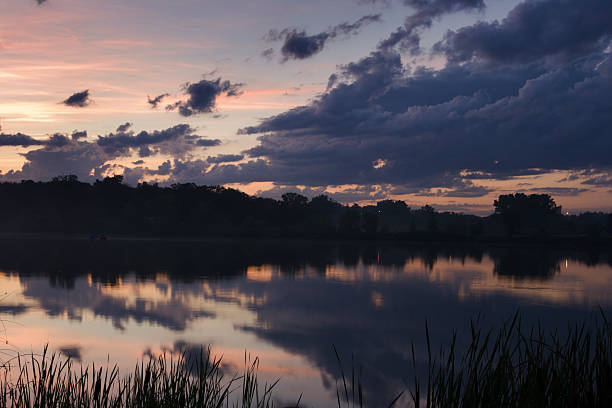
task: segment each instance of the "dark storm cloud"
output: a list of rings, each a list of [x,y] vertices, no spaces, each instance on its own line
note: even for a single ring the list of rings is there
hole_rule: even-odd
[[[30,136],[21,133],[11,134],[0,133],[0,146],[20,146],[24,147],[42,145],[45,143],[40,140],[35,139]]]
[[[441,70],[407,69],[396,51],[377,51],[358,61],[345,65],[330,81],[331,89],[310,103],[265,119],[259,125],[241,129],[239,134],[259,134],[257,146],[243,152],[252,158],[247,163],[214,167],[214,174],[222,179],[272,181],[287,185],[394,184],[416,191],[438,187],[451,188],[448,196],[480,196],[489,191],[482,187],[457,184],[457,179],[507,179],[521,175],[540,174],[555,170],[577,170],[587,168],[611,168],[612,160],[607,152],[612,151],[612,116],[601,113],[612,111],[612,56],[600,48],[602,36],[592,35],[580,42],[582,49],[594,51],[576,60],[539,58],[523,64],[509,63],[490,64],[490,59],[478,56],[461,64],[450,63]],[[565,41],[571,20],[559,19],[559,28],[549,31],[551,45]],[[552,16],[561,16],[573,12],[574,2],[561,1]],[[590,19],[597,27],[590,27],[589,32],[599,33],[609,29],[608,20]],[[425,2],[442,10],[454,10],[449,2]],[[590,5],[606,13],[611,5],[590,1]],[[510,24],[499,25],[505,36],[511,37],[514,30]],[[511,16],[522,15],[523,2],[511,12]],[[460,7],[478,6],[480,2],[466,3]]]
[[[163,99],[170,95],[168,94],[170,93],[165,93],[154,97],[154,98],[147,97],[147,103],[150,104],[153,109],[158,107],[159,103],[161,103]]]
[[[35,146],[42,146],[44,145],[52,147],[60,147],[70,143],[70,139],[66,135],[59,133],[54,134],[45,140],[36,139],[28,135],[22,133],[10,134],[0,133],[0,146],[20,146],[24,147]]]
[[[245,85],[241,83],[232,83],[229,81],[218,78],[214,80],[203,79],[196,83],[186,83],[184,86],[184,93],[188,96],[188,100],[182,100],[170,105],[167,105],[166,110],[170,111],[177,110],[183,116],[188,117],[197,114],[213,112],[216,107],[216,101],[217,97],[223,94],[227,96],[238,96],[242,93],[241,88]]]
[[[403,50],[406,50],[413,54],[417,54],[421,52],[420,43],[420,33],[422,29],[429,28],[435,20],[446,14],[460,11],[479,10],[485,7],[483,0],[403,0],[404,5],[408,6],[415,9],[415,13],[406,18],[404,25],[398,28],[387,38],[380,42],[378,48],[381,50],[388,50],[398,46]]]
[[[208,156],[207,161],[209,163],[218,163],[233,162],[242,160],[244,157],[244,155],[232,154],[219,154],[221,155],[213,156]]]
[[[170,174],[171,166],[171,164],[169,160],[166,161],[158,166],[157,170],[154,171],[153,174],[164,175],[166,175]]]
[[[338,75],[336,74],[331,74],[328,79],[328,82],[326,87],[326,91],[328,91],[337,83],[338,79]]]
[[[280,31],[274,30],[270,30],[266,37],[270,41],[283,41],[281,52],[284,61],[292,59],[305,59],[313,56],[323,50],[327,42],[341,35],[353,35],[358,33],[362,26],[375,22],[381,22],[381,17],[380,13],[375,15],[367,15],[362,17],[353,23],[345,22],[330,28],[327,30],[317,34],[309,35],[303,30],[299,31],[296,29],[285,29]],[[274,51],[272,48],[264,51],[266,57],[271,57]]]
[[[307,35],[305,31],[299,31],[293,30],[286,33],[286,36],[281,51],[284,61],[291,59],[303,59],[308,58],[322,51],[325,44],[329,38],[329,33],[322,33],[315,35]]]
[[[444,54],[452,62],[466,61],[476,56],[492,61],[511,62],[529,62],[545,56],[554,56],[569,57],[582,56],[607,46],[612,38],[612,3],[608,0],[585,0],[577,2],[572,0],[542,0],[538,1],[526,1],[516,6],[503,21],[479,22],[474,25],[448,32],[443,40],[435,45],[435,50]]]
[[[0,313],[3,314],[11,314],[9,315],[15,316],[26,313],[28,310],[28,306],[22,305],[9,305],[3,304],[5,305],[0,305]]]
[[[101,166],[108,160],[116,157],[106,153],[95,144],[87,142],[78,142],[66,145],[60,148],[49,146],[22,154],[26,161],[20,170],[15,171],[11,170],[3,175],[2,179],[6,181],[16,181],[25,179],[40,180],[47,180],[56,175],[61,174],[75,174],[82,180],[91,180],[91,171]]]
[[[85,91],[75,93],[63,101],[61,103],[67,106],[76,107],[84,107],[88,106],[91,102],[90,96],[89,94],[89,90],[83,90]]]
[[[391,52],[373,52],[368,56],[363,58],[356,62],[352,62],[340,67],[344,77],[358,79],[367,76],[371,79],[379,81],[377,85],[382,87],[403,76],[405,71],[399,54]],[[335,78],[334,82],[338,80]]]
[[[240,134],[257,135],[258,144],[242,153],[244,163],[223,162],[215,159],[194,159],[185,154],[195,148],[219,145],[220,141],[201,138],[188,132],[174,139],[172,127],[165,134],[120,132],[99,138],[98,143],[73,143],[60,148],[48,146],[27,153],[23,174],[68,174],[67,170],[53,171],[64,160],[69,168],[81,166],[86,175],[103,167],[110,159],[136,152],[142,156],[166,152],[173,157],[162,170],[140,168],[132,169],[134,178],[163,171],[170,182],[193,182],[207,184],[270,181],[282,186],[320,186],[357,185],[369,196],[384,191],[396,194],[443,195],[447,197],[480,197],[490,192],[489,188],[473,184],[473,180],[502,179],[547,173],[553,170],[569,170],[585,183],[605,185],[602,169],[612,169],[612,114],[612,60],[612,56],[602,49],[602,41],[607,39],[608,20],[586,18],[591,25],[583,30],[597,34],[581,36],[581,41],[568,40],[568,26],[573,20],[561,17],[575,12],[585,17],[598,14],[607,15],[610,6],[606,3],[588,0],[588,4],[599,10],[588,11],[574,2],[558,1],[556,10],[550,10],[550,23],[557,28],[547,30],[549,49],[508,57],[494,59],[481,51],[469,53],[469,59],[453,59],[442,69],[411,68],[404,65],[396,47],[382,48],[359,60],[345,65],[330,77],[328,90],[309,103],[264,119],[258,124],[239,130]],[[220,79],[185,85],[186,99],[170,106],[185,115],[213,111],[217,96],[237,94],[240,86]],[[482,1],[415,1],[406,2],[424,15],[434,19],[446,12],[479,8]],[[495,38],[511,41],[524,16],[536,17],[525,4],[544,8],[551,0],[520,3],[502,23],[497,23]],[[449,55],[462,55],[465,45],[451,41],[452,32],[438,48]],[[488,38],[487,31],[472,34],[482,42]],[[558,194],[579,194],[585,191],[556,190]],[[565,52],[555,45],[567,40],[568,48]],[[534,49],[545,43],[539,37],[534,40]],[[574,58],[548,58],[568,55]],[[476,30],[478,24],[465,29]]]
[[[210,147],[217,146],[221,144],[221,141],[218,139],[200,139],[196,141],[195,140],[195,145],[201,147]]]
[[[55,133],[47,140],[46,145],[52,147],[62,147],[67,145],[71,143],[71,139],[67,137],[67,136],[60,133]]]
[[[132,126],[133,125],[131,122],[127,122],[123,124],[118,126],[116,130],[116,132],[121,133],[128,131]]]
[[[546,65],[495,67],[475,63],[459,66],[452,65],[440,71],[419,71],[406,79],[397,53],[376,53],[364,61],[349,66],[344,70],[356,78],[351,84],[341,83],[312,103],[266,119],[258,126],[243,129],[242,133],[252,134],[261,133],[259,144],[246,152],[251,157],[269,159],[258,174],[275,174],[274,181],[291,184],[320,185],[355,183],[402,183],[428,179],[433,187],[444,173],[458,174],[465,169],[487,173],[489,178],[513,176],[535,168],[537,173],[552,169],[573,169],[591,166],[611,166],[612,160],[607,152],[612,150],[612,116],[599,114],[612,110],[612,62],[609,54],[599,54],[546,71]],[[227,169],[237,176],[254,177],[247,165]],[[383,158],[387,164],[375,169],[371,163]]]
[[[87,136],[87,131],[80,131],[74,130],[71,136],[73,140],[77,140],[88,137]]]
[[[81,141],[77,138],[58,133],[52,135],[46,140],[37,140],[22,134],[10,135],[0,134],[0,144],[8,145],[41,146],[43,147],[21,154],[26,160],[21,170],[12,170],[2,175],[1,180],[20,180],[24,179],[45,180],[55,175],[62,174],[75,174],[82,180],[91,180],[96,177],[100,177],[111,166],[108,162],[123,156],[128,156],[136,152],[142,157],[158,154],[166,154],[176,158],[182,158],[197,147],[204,147],[220,145],[221,141],[217,139],[204,139],[196,134],[194,129],[184,123],[164,130],[133,132],[125,124],[120,127],[122,131],[98,137],[96,141]]]
[[[104,148],[120,150],[124,148],[131,148],[154,144],[170,140],[176,139],[181,136],[192,134],[194,130],[188,125],[182,124],[160,131],[154,131],[152,132],[142,131],[137,134],[127,131],[128,126],[123,125],[119,126],[116,133],[112,133],[106,136],[98,136],[97,144]],[[131,125],[129,123],[125,125]]]
[[[98,136],[97,144],[107,152],[112,153],[128,154],[131,148],[138,149],[139,157],[147,157],[157,153],[162,153],[171,154],[175,156],[182,156],[187,152],[198,146],[215,146],[221,143],[218,139],[204,139],[199,136],[194,134],[195,130],[186,124],[180,124],[164,130],[156,130],[151,132],[143,131],[136,133],[129,130],[131,123],[127,123],[118,127],[117,133],[112,133],[106,136]]]
[[[155,154],[155,151],[153,150],[148,146],[142,146],[138,148],[138,153],[139,157],[149,157]]]

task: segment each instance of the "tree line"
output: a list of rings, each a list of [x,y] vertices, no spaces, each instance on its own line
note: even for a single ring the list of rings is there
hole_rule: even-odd
[[[285,193],[280,200],[250,196],[237,190],[221,186],[199,186],[193,183],[175,184],[164,186],[143,182],[134,187],[124,184],[122,175],[107,177],[92,184],[79,181],[75,175],[54,177],[50,182],[36,182],[29,180],[0,183],[0,231],[18,233],[106,234],[151,236],[218,237],[287,237],[345,239],[458,239],[517,238],[585,237],[592,239],[608,239],[612,234],[612,214],[593,212],[565,216],[560,208],[548,194],[502,194],[493,204],[495,210],[492,215],[483,217],[453,212],[439,212],[429,205],[412,209],[402,200],[383,200],[373,205],[342,205],[324,194],[310,199],[298,193]]]

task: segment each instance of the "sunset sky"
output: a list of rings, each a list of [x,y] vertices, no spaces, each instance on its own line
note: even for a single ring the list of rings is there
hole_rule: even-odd
[[[612,210],[612,8],[611,0],[308,0],[211,1],[191,0],[0,0],[0,181],[47,180],[59,174],[75,174],[84,182],[120,173],[131,186],[143,181],[229,185],[251,194],[276,197],[287,191],[299,191],[310,197],[326,192],[340,202],[372,203],[387,198],[403,199],[411,206],[430,204],[439,209],[490,214],[495,196],[508,192],[549,193],[568,211]]]

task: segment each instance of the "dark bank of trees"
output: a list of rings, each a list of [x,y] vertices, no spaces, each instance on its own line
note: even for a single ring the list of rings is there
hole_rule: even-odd
[[[233,189],[217,186],[198,186],[194,184],[176,184],[166,187],[143,182],[134,188],[124,184],[122,176],[107,177],[92,184],[80,182],[76,176],[58,176],[49,182],[23,181],[19,183],[0,183],[0,232],[30,233],[105,234],[149,236],[218,237],[299,237],[304,238],[452,240],[521,239],[526,238],[583,237],[591,239],[608,239],[612,234],[612,214],[590,213],[569,216],[565,215],[550,196],[543,194],[526,195],[520,193],[500,196],[494,203],[495,213],[486,217],[447,212],[438,212],[429,205],[416,209],[408,207],[404,201],[385,200],[369,206],[343,205],[323,195],[309,199],[297,193],[284,194],[281,200],[253,197]]]

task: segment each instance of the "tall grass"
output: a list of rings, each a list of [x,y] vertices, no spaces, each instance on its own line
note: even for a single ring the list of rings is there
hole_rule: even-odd
[[[562,334],[557,331],[545,332],[540,325],[524,327],[518,313],[498,330],[482,330],[477,322],[472,321],[468,347],[459,349],[456,331],[447,346],[436,351],[432,349],[429,328],[425,327],[427,364],[426,385],[422,390],[421,378],[416,374],[409,390],[410,398],[402,399],[403,391],[393,396],[381,395],[374,390],[364,391],[361,369],[356,369],[353,357],[351,371],[345,372],[338,350],[334,349],[340,369],[335,392],[338,408],[354,408],[368,406],[394,406],[406,403],[418,408],[475,407],[612,407],[612,327],[603,314],[595,323],[572,326]],[[245,370],[239,377],[225,374],[220,358],[212,357],[209,349],[202,349],[198,357],[191,354],[163,354],[138,363],[133,372],[120,378],[117,367],[73,366],[72,360],[61,358],[45,349],[42,355],[18,356],[0,365],[0,407],[47,408],[55,407],[102,408],[196,407],[207,408],[272,408],[275,404],[272,394],[277,382],[261,385],[258,380],[259,359],[245,356]],[[412,354],[415,373],[417,365],[417,355],[413,345]],[[301,397],[293,407],[299,407]]]
[[[336,395],[338,408],[362,408],[369,405],[365,404],[362,380],[362,368],[356,369],[354,355],[351,356],[351,369],[349,379],[345,373],[343,364],[339,353],[334,344],[333,348],[338,364],[340,371],[340,375],[336,382]],[[389,408],[394,407],[405,392],[403,390],[388,403],[384,403],[383,400],[377,402],[374,406],[385,406]],[[384,397],[379,395],[379,398],[386,398]]]
[[[137,364],[133,372],[120,379],[117,367],[103,369],[94,365],[74,369],[71,359],[63,360],[45,349],[41,356],[19,356],[3,365],[0,381],[0,407],[48,408],[65,407],[94,408],[129,407],[138,408],[143,407],[219,408],[223,407],[258,408],[270,408],[274,406],[271,393],[276,384],[260,386],[257,376],[259,362],[258,357],[251,361],[245,355],[245,370],[243,375],[227,379],[222,370],[220,358],[210,358],[210,353],[201,352],[199,358],[188,356],[184,353],[177,356],[163,354]]]
[[[569,327],[566,334],[560,335],[558,331],[544,332],[540,325],[524,328],[518,313],[497,331],[480,329],[476,323],[471,323],[471,342],[466,350],[457,350],[457,336],[455,332],[449,346],[441,348],[437,354],[433,354],[428,328],[426,328],[428,363],[428,375],[426,391],[422,394],[420,381],[416,374],[410,394],[415,407],[435,408],[442,407],[612,407],[612,328],[604,315],[593,325],[583,324]],[[416,359],[413,346],[413,361],[416,369]]]

